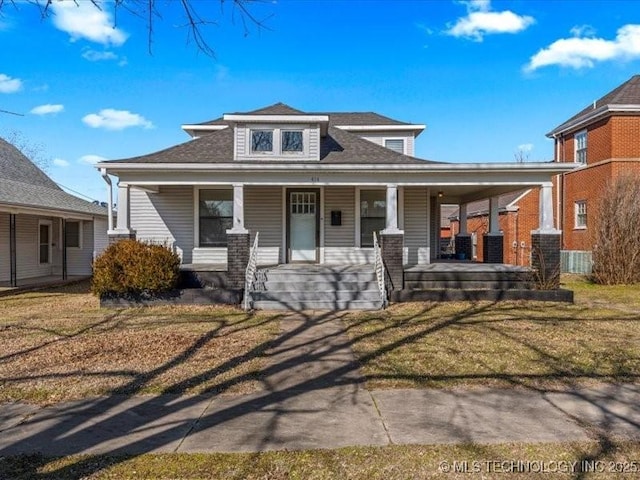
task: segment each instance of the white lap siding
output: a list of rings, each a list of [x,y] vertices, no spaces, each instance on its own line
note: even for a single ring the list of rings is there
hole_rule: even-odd
[[[373,262],[373,250],[369,248],[359,248],[355,246],[356,217],[355,212],[355,187],[326,187],[324,191],[324,230],[325,234],[324,251],[324,264],[361,264]],[[341,211],[341,226],[331,225],[331,211]]]
[[[0,212],[0,282],[6,282],[10,281],[10,256],[9,233],[9,214],[7,213]]]
[[[92,221],[81,221],[82,239],[82,248],[67,248],[67,275],[89,275],[93,272],[91,267],[93,258],[94,230]],[[60,256],[62,247],[60,246]],[[63,263],[60,260],[60,265]]]
[[[404,240],[405,248],[408,252],[408,256],[404,261],[410,265],[415,265],[419,263],[428,263],[428,232],[427,189],[424,187],[404,187],[404,228],[405,236]]]
[[[131,228],[136,231],[136,235],[138,239],[147,241],[170,244],[182,258],[183,263],[191,263],[194,244],[194,211],[193,186],[161,186],[158,193],[148,193],[132,188],[130,192],[130,220]]]
[[[258,265],[273,265],[284,261],[282,249],[282,234],[283,230],[282,219],[283,214],[282,195],[282,188],[274,187],[244,186],[245,220],[245,228],[249,230],[251,235],[250,240],[252,246],[257,231],[259,233]]]

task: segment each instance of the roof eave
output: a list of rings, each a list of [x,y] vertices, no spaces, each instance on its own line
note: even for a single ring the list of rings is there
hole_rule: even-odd
[[[414,136],[417,137],[420,133],[426,129],[426,125],[422,124],[397,124],[385,125],[377,124],[375,125],[334,125],[334,127],[350,132],[375,131],[407,131],[414,132]]]
[[[545,135],[549,138],[553,138],[556,136],[581,127],[586,125],[602,117],[610,115],[614,113],[640,113],[640,104],[608,104],[597,108],[571,121],[564,123]]]

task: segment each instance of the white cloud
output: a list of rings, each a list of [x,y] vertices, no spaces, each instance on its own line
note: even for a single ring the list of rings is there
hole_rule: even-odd
[[[16,78],[12,78],[5,74],[0,74],[0,93],[14,93],[20,91],[22,88],[22,81]]]
[[[132,113],[126,110],[104,109],[99,112],[86,115],[82,120],[84,123],[93,128],[104,128],[108,130],[120,130],[131,127],[142,127],[146,129],[154,128],[153,123],[142,116],[138,114]]]
[[[66,0],[53,2],[51,7],[55,13],[52,17],[55,27],[69,34],[73,42],[82,38],[98,44],[121,46],[129,36],[125,32],[115,26],[110,14],[106,10],[107,5],[102,4],[99,9],[90,1],[79,1]]]
[[[30,112],[31,114],[40,115],[55,114],[63,111],[65,107],[61,104],[45,104],[33,108]]]
[[[53,161],[53,163],[55,166],[62,167],[67,167],[71,164],[69,162],[63,159],[57,158],[56,157]]]
[[[618,29],[616,37],[612,40],[590,37],[576,37],[557,40],[547,47],[542,49],[530,58],[529,62],[523,69],[529,72],[546,66],[557,65],[576,69],[585,68],[591,68],[598,62],[616,60],[625,60],[640,58],[640,24],[629,24]]]
[[[533,150],[534,146],[534,145],[530,143],[525,143],[527,144],[522,144],[518,145],[517,149],[520,151],[525,152],[530,152]]]
[[[92,62],[110,60],[116,60],[119,58],[118,55],[111,51],[98,51],[91,49],[87,49],[82,52],[82,57]]]
[[[596,34],[596,30],[592,26],[588,25],[579,25],[571,28],[570,33],[575,37],[591,37]]]
[[[106,160],[106,158],[98,155],[92,154],[88,154],[79,158],[78,162],[81,163],[90,165],[94,165],[99,162]]]
[[[526,29],[535,22],[534,18],[526,15],[519,15],[509,10],[499,11],[501,12],[491,11],[490,1],[486,0],[474,0],[467,2],[460,2],[466,4],[468,16],[458,18],[455,24],[449,27],[445,33],[455,37],[464,37],[478,42],[482,41],[485,35],[511,33],[517,33]]]

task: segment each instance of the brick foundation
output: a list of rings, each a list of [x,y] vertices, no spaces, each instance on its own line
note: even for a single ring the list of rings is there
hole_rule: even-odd
[[[135,231],[131,231],[128,233],[122,233],[108,234],[108,239],[109,245],[116,243],[122,240],[125,240],[130,239],[135,240],[136,238],[136,233]]]
[[[473,254],[472,239],[471,235],[464,235],[458,234],[455,238],[455,252],[458,257],[462,254],[466,260],[471,260]]]
[[[249,233],[227,233],[227,269],[230,286],[232,288],[243,289],[245,285],[245,274],[249,259],[250,251],[250,238]]]
[[[536,272],[537,280],[540,288],[549,289],[559,288],[560,280],[560,261],[561,239],[560,231],[557,233],[532,233],[531,238],[532,252],[531,250],[532,262],[532,266]]]
[[[504,263],[504,256],[503,247],[504,243],[502,234],[485,234],[483,237],[483,255],[484,263]]]
[[[382,258],[387,274],[387,286],[389,290],[402,290],[404,285],[404,275],[403,256],[404,234],[388,234],[380,233],[381,240]]]

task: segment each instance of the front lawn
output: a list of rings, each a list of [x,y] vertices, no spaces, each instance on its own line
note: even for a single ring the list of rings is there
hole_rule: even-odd
[[[442,479],[471,478],[521,479],[576,478],[584,479],[601,478],[636,479],[640,468],[640,444],[632,442],[611,443],[585,442],[555,444],[522,444],[355,447],[332,450],[284,451],[249,454],[173,454],[120,457],[109,456],[69,457],[50,459],[36,455],[0,458],[0,474],[5,478],[24,480],[35,478],[60,480],[81,478],[106,479],[267,479],[273,480],[300,479],[332,480],[341,479],[383,480],[435,478]],[[581,470],[592,470],[582,476]]]
[[[640,374],[640,292],[639,286],[623,287],[607,287],[593,286],[582,280],[568,279],[565,288],[576,288],[576,304],[529,302],[501,302],[414,303],[394,305],[386,311],[354,314],[344,317],[354,350],[361,363],[370,388],[439,388],[488,386],[507,387],[562,388],[606,381],[636,382]]]
[[[279,331],[278,316],[265,314],[251,316],[231,307],[191,306],[107,310],[99,308],[98,300],[88,292],[88,283],[82,283],[65,287],[9,296],[0,297],[0,402],[15,400],[33,403],[51,403],[90,396],[120,393],[126,394],[199,393],[210,391],[236,393],[245,393],[259,388],[260,373],[265,361],[262,354]]]

